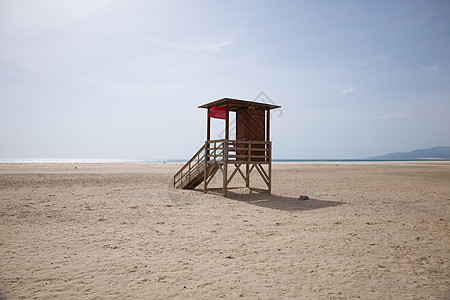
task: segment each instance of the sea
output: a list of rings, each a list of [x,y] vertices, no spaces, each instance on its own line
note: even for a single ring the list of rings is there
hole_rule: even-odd
[[[160,162],[156,160],[148,160],[126,159],[89,159],[57,158],[29,158],[7,159],[0,159],[0,164],[66,164],[106,164],[129,163],[145,163]],[[183,159],[179,161],[184,161]]]
[[[140,164],[143,163],[154,163],[177,162],[185,162],[189,159],[178,159],[156,160],[128,159],[81,159],[77,158],[75,159],[69,158],[33,158],[1,159],[0,157],[0,164],[109,164],[132,163]],[[273,159],[272,162],[369,162],[392,161],[450,161],[445,159],[375,159]]]

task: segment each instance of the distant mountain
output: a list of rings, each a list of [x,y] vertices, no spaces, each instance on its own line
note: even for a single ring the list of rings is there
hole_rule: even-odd
[[[401,152],[391,153],[383,155],[369,158],[371,159],[390,160],[406,160],[410,159],[414,160],[419,159],[442,159],[446,160],[450,159],[450,147],[441,147],[436,147],[425,149],[416,150],[408,152]]]

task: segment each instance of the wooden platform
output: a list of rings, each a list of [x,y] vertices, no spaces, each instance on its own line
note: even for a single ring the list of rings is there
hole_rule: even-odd
[[[227,196],[227,188],[233,178],[238,174],[243,178],[246,187],[250,187],[250,175],[253,170],[257,171],[267,186],[267,192],[271,194],[271,142],[261,141],[247,141],[222,139],[220,140],[208,140],[197,152],[174,176],[174,187],[185,189],[194,189],[203,182],[203,191],[206,193],[208,189],[208,185],[219,170],[221,170],[223,181],[223,196]],[[229,170],[234,167],[234,169],[228,177]],[[263,165],[267,165],[267,171],[264,169]]]

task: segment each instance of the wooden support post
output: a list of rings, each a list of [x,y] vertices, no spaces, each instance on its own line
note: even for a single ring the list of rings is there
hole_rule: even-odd
[[[208,159],[209,161],[208,154],[208,148],[209,140],[205,142],[205,150],[204,167],[204,183],[203,190],[205,194],[207,191],[207,187],[208,181],[207,183],[208,173]]]
[[[227,102],[226,107],[226,114],[225,135],[225,140],[229,141],[229,105]]]
[[[252,140],[248,141],[248,160],[246,166],[246,187],[249,188],[250,186],[250,172],[249,167],[250,169],[251,155],[251,141]]]
[[[207,111],[207,132],[205,144],[205,157],[204,162],[205,160],[204,171],[204,187],[203,189],[205,194],[207,191],[207,184],[208,184],[207,180],[208,176],[208,168],[209,156],[208,158],[209,152],[209,145],[211,129],[211,119],[209,116],[210,108],[208,108]]]
[[[224,160],[223,178],[223,196],[226,197],[227,195],[227,189],[228,181],[227,174],[228,156],[228,139],[224,140]],[[227,119],[228,121],[228,118]]]
[[[249,163],[246,163],[246,173],[245,177],[246,187],[248,188],[250,187],[249,180],[249,176],[250,178],[249,173]]]
[[[227,174],[228,156],[228,152],[229,132],[229,103],[227,103],[226,106],[226,113],[225,132],[225,136],[223,152],[224,156],[223,157],[224,164],[223,177],[223,196],[226,197],[227,193],[227,189],[228,181]]]
[[[271,142],[269,142],[268,147],[269,152],[268,154],[269,158],[268,171],[268,193],[271,194],[271,188],[272,170],[272,146]]]
[[[209,116],[210,108],[208,108],[207,113],[207,133],[206,140],[208,141],[210,140],[211,126],[211,118]]]

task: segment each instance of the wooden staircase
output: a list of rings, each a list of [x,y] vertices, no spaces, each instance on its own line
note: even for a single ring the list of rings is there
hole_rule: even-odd
[[[174,187],[182,189],[193,189],[203,182],[205,177],[205,168],[206,158],[205,145],[203,145],[191,159],[174,175]],[[208,163],[206,170],[208,178],[212,177],[216,174],[220,167],[216,164]]]

